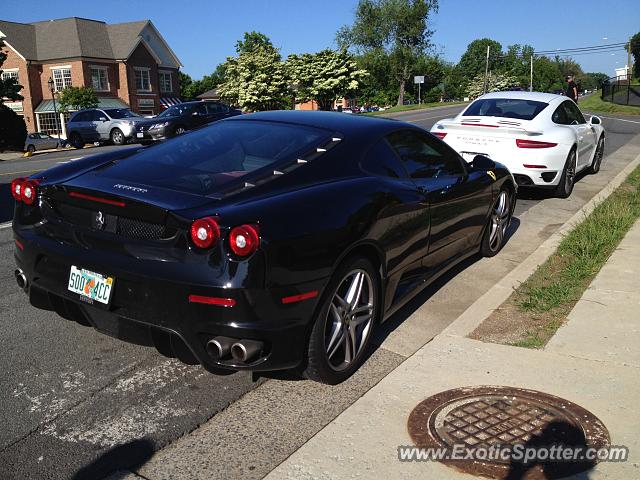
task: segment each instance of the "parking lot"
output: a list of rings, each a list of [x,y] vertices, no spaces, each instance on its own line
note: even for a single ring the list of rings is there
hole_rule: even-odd
[[[8,223],[0,225],[0,309],[4,323],[0,339],[2,379],[0,391],[9,393],[0,406],[4,427],[0,432],[0,478],[68,478],[83,468],[88,477],[103,475],[107,457],[110,467],[131,468],[145,464],[152,452],[213,419],[206,427],[210,443],[200,447],[212,453],[205,460],[208,478],[261,477],[424,343],[430,340],[499,278],[524,259],[541,242],[580,207],[624,165],[606,161],[618,150],[637,140],[640,118],[627,117],[623,119],[603,118],[607,139],[602,174],[580,179],[570,200],[553,199],[548,194],[523,190],[518,202],[512,240],[496,259],[472,259],[433,285],[395,315],[376,340],[379,346],[362,370],[342,386],[328,387],[286,378],[258,378],[244,372],[219,377],[163,357],[153,349],[127,344],[29,306],[25,296],[14,283],[13,240]],[[0,223],[11,220],[13,201],[8,190],[11,179],[115,147],[109,146],[94,149],[68,150],[0,163]],[[394,115],[399,120],[408,121],[429,129],[437,120],[455,115],[462,107],[458,106]],[[185,463],[194,459],[182,456],[175,472],[184,471]],[[267,445],[261,432],[274,433]],[[282,441],[273,443],[274,435]],[[218,468],[224,463],[230,468]]]

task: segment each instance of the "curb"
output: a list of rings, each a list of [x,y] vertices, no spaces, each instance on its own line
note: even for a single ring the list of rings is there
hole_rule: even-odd
[[[557,249],[562,239],[587,217],[599,203],[607,198],[625,181],[628,176],[640,163],[640,153],[602,189],[597,193],[579,210],[521,263],[464,311],[461,315],[442,331],[439,335],[466,337],[471,333],[495,310],[506,301],[513,291],[517,287],[532,275],[538,267],[546,261]]]

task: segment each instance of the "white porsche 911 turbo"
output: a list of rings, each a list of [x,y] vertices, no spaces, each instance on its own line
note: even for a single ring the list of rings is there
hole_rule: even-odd
[[[507,166],[520,186],[555,188],[555,194],[566,199],[572,192],[576,174],[585,169],[590,173],[597,173],[600,169],[604,148],[605,134],[601,119],[593,115],[587,122],[575,102],[561,95],[534,92],[508,91],[485,94],[477,99],[455,118],[438,121],[431,129],[431,133],[445,141],[470,163],[476,155],[484,155]]]

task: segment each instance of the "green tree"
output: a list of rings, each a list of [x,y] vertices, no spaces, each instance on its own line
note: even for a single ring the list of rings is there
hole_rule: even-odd
[[[14,101],[18,100],[22,100],[24,98],[19,93],[23,87],[17,82],[15,78],[10,78],[2,79],[2,71],[1,67],[8,56],[2,51],[2,47],[4,47],[4,43],[0,38],[0,105],[2,104],[4,97]]]
[[[7,148],[17,148],[22,150],[26,138],[27,132],[26,126],[23,117],[17,114],[11,109],[0,103],[0,152]]]
[[[183,72],[179,71],[178,74],[178,78],[180,93],[180,97],[185,100],[191,100],[190,93],[190,88],[193,83],[193,79],[187,74]]]
[[[630,45],[631,53],[633,57],[633,63],[634,65],[632,75],[637,78],[640,78],[640,31],[630,38]]]
[[[345,51],[336,51],[327,49],[313,54],[290,55],[286,63],[289,78],[296,91],[296,99],[304,101],[315,100],[321,110],[331,110],[335,101],[339,98],[344,97],[357,91],[363,80],[368,74],[366,70],[360,69],[352,56]]]
[[[502,71],[502,45],[497,41],[487,38],[473,40],[467,47],[458,64],[460,74],[466,83],[478,76],[484,76],[486,65],[487,47],[489,47],[489,62],[488,69],[492,72],[498,72]]]
[[[239,54],[250,52],[257,48],[261,48],[273,51],[277,51],[268,37],[260,32],[253,31],[251,32],[245,32],[242,40],[238,40],[235,45],[236,53]]]
[[[225,74],[225,64],[219,64],[211,75],[205,75],[201,80],[192,80],[189,76],[189,82],[185,82],[184,90],[181,85],[181,96],[186,100],[194,100],[199,95],[203,93],[216,88],[224,82]]]
[[[353,25],[344,27],[337,33],[337,41],[341,48],[353,48],[359,53],[366,53],[374,50],[384,51],[389,58],[389,66],[398,87],[397,105],[403,105],[406,86],[411,77],[412,67],[415,63],[416,59],[430,47],[429,39],[434,32],[428,28],[428,18],[430,13],[437,11],[438,5],[438,0],[360,0],[356,8],[355,19]]]
[[[229,57],[224,65],[225,73],[225,80],[218,88],[221,96],[232,103],[249,110],[255,111],[284,108],[290,104],[288,93],[289,81],[287,77],[286,66],[282,61],[278,50],[261,43],[253,46],[248,50],[240,45],[238,57]]]
[[[60,111],[67,111],[70,109],[80,110],[90,108],[96,108],[100,102],[96,93],[91,87],[75,87],[71,86],[64,89],[61,93],[59,99],[59,107]]]
[[[544,56],[534,58],[533,79],[533,87],[535,91],[548,92],[553,92],[556,90],[565,90],[565,80],[559,70],[557,63],[545,56]]]

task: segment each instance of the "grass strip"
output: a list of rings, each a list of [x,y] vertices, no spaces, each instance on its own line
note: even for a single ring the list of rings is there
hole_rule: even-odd
[[[585,111],[601,112],[603,113],[625,115],[640,115],[640,106],[620,105],[602,100],[600,94],[602,94],[598,91],[591,95],[580,99],[578,104],[581,109]]]
[[[580,224],[564,237],[555,253],[512,293],[502,306],[471,334],[471,338],[529,348],[542,348],[565,321],[567,316],[628,231],[640,217],[640,167],[637,167],[611,195],[596,207]]]
[[[464,105],[470,102],[433,102],[431,103],[425,103],[409,105],[401,106],[396,106],[383,110],[385,111],[369,112],[365,113],[365,115],[375,116],[378,115],[384,115],[390,113],[402,112],[415,110],[419,110],[431,108],[436,107],[447,107],[451,106]]]

